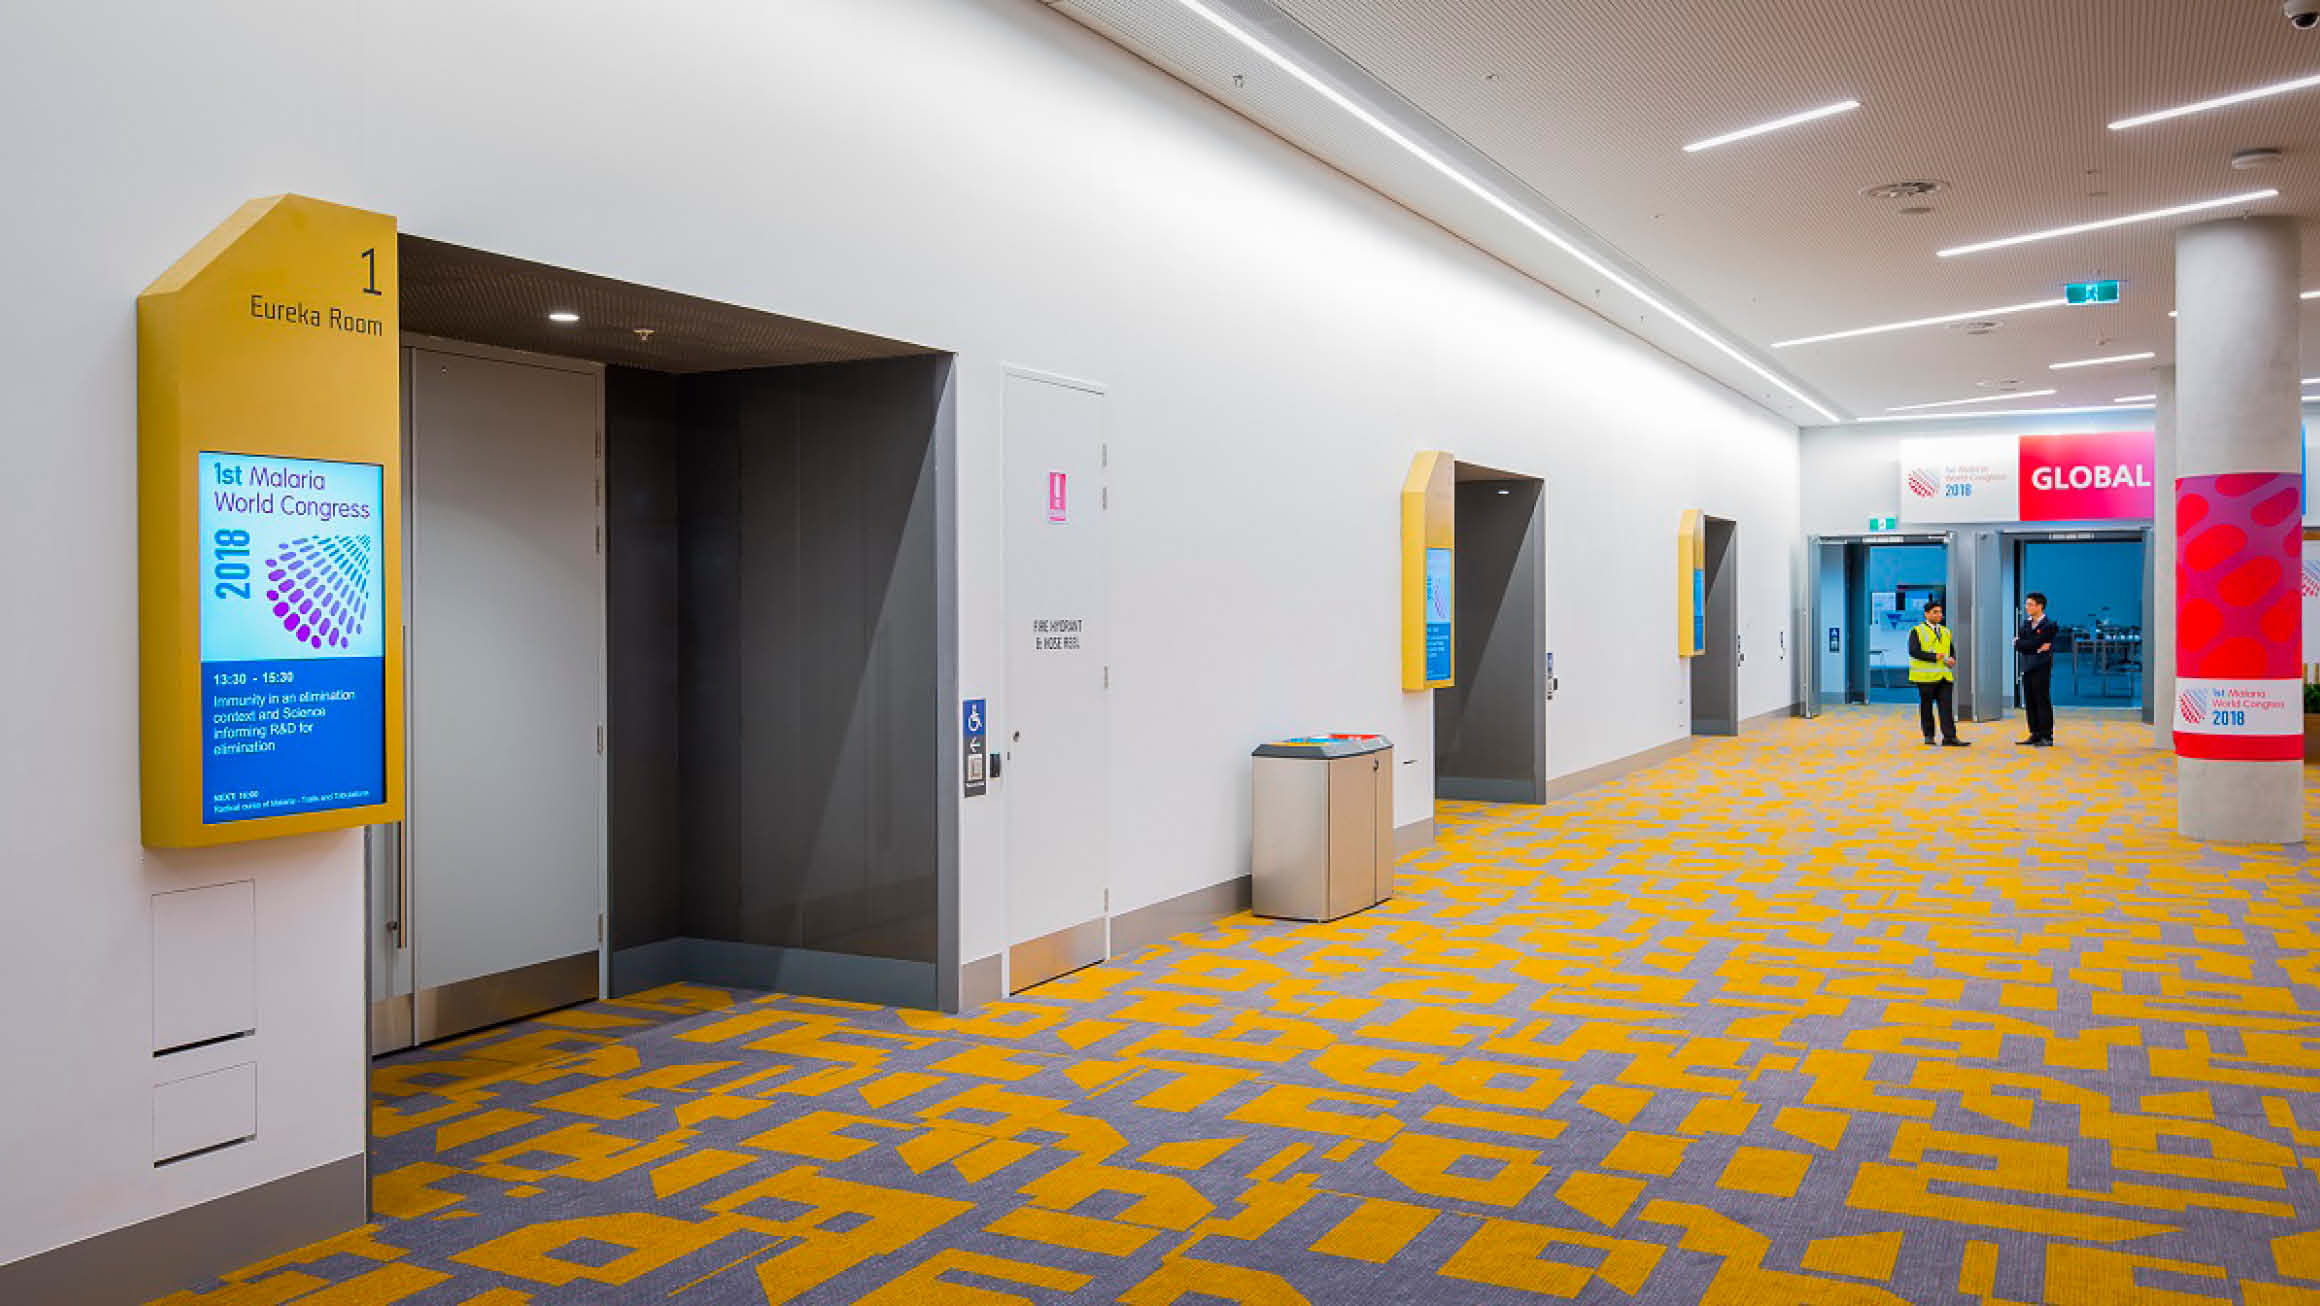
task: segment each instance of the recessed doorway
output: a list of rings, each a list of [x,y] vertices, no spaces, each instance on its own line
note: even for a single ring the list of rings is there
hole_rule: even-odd
[[[1737,524],[1727,518],[1702,516],[1704,551],[1704,638],[1702,651],[1690,659],[1692,735],[1736,735],[1739,727],[1739,667],[1742,656],[1738,631],[1738,591]]]
[[[2009,636],[2022,615],[2024,598],[2034,592],[2047,596],[2048,613],[2061,628],[2054,652],[2053,699],[2058,706],[2139,710],[2144,706],[2148,664],[2144,642],[2149,585],[2147,544],[2143,531],[2016,532],[2009,535],[2011,572]],[[2019,683],[2013,691],[2019,704]]]
[[[1539,478],[1466,462],[1455,463],[1454,612],[1454,684],[1434,691],[1436,794],[1440,798],[1537,804],[1545,799],[1546,767],[1545,709],[1547,688],[1545,544],[1546,483]]]

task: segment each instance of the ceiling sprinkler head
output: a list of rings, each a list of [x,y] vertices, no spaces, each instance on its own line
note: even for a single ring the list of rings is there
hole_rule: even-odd
[[[1874,199],[1915,199],[1947,189],[1949,184],[1943,181],[1927,179],[1915,179],[1882,184],[1865,188],[1861,193],[1866,197]]]
[[[655,328],[645,327],[637,327],[631,329],[642,344],[649,343],[650,338],[655,332]]]

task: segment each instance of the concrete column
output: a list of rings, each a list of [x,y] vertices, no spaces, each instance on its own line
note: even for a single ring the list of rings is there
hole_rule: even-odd
[[[2223,842],[2284,843],[2302,841],[2299,344],[2298,302],[2299,236],[2294,219],[2269,217],[2201,223],[2179,232],[2176,247],[2176,544],[2174,749],[2178,757],[2178,830],[2188,838]]]
[[[2152,605],[2146,621],[2145,656],[2151,660],[2154,743],[2162,751],[2174,751],[2173,726],[2176,719],[2175,626],[2175,519],[2174,486],[2176,475],[2176,368],[2171,365],[2155,369],[2154,464],[2155,481],[2154,526],[2151,539]]]

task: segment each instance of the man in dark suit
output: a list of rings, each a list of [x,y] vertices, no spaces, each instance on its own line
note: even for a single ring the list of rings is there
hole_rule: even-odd
[[[2054,723],[2051,690],[2054,644],[2058,635],[2058,624],[2046,615],[2047,597],[2038,591],[2025,595],[2024,606],[2025,619],[2014,643],[2020,660],[2022,693],[2028,720],[2029,736],[2017,742],[2021,745],[2043,747],[2052,746]]]

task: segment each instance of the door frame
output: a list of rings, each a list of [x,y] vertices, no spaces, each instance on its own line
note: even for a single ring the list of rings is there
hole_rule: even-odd
[[[1015,940],[1011,914],[1019,844],[1012,834],[1013,803],[1006,804],[1004,819],[1009,826],[1002,871],[1007,892],[1006,926],[1003,932],[1001,992],[1007,996],[1111,958],[1113,862],[1111,855],[1112,807],[1116,785],[1109,705],[1106,701],[1104,813],[1106,836],[1102,864],[1101,914],[1096,918],[1030,940]],[[1000,365],[1001,594],[1000,609],[1002,640],[999,669],[1003,694],[992,727],[998,735],[1012,722],[1017,687],[1012,683],[1007,641],[1013,639],[1014,597],[1008,591],[1008,537],[1015,526],[1006,510],[1009,443],[1006,409],[1006,382],[1011,379],[1056,386],[1104,398],[1106,427],[1099,438],[1099,466],[1104,471],[1103,504],[1106,526],[1103,586],[1106,677],[1112,657],[1111,634],[1112,556],[1108,511],[1110,387],[1100,382],[1016,364]],[[1026,965],[1039,972],[1041,978],[1019,983],[1018,970]],[[1002,741],[996,756],[1011,762],[1011,749]]]
[[[1950,545],[1948,532],[1933,530],[1898,530],[1879,532],[1837,532],[1808,537],[1814,546],[1831,545],[1843,546],[1841,599],[1844,609],[1838,622],[1844,643],[1845,679],[1835,692],[1845,705],[1867,704],[1870,689],[1867,638],[1868,617],[1867,550],[1877,546],[1908,545]],[[1818,641],[1829,622],[1829,615],[1822,608],[1818,586],[1811,591],[1812,628],[1815,638],[1814,657],[1820,656]],[[1853,674],[1857,660],[1862,676],[1856,688]],[[1827,694],[1828,686],[1820,686],[1821,692]]]
[[[1527,698],[1522,705],[1530,721],[1528,773],[1521,778],[1446,778],[1441,774],[1439,736],[1436,745],[1435,797],[1457,800],[1538,804],[1548,801],[1548,719],[1554,689],[1548,627],[1550,572],[1547,555],[1549,483],[1545,476],[1454,458],[1454,485],[1487,484],[1536,486],[1536,494],[1519,543],[1510,583],[1535,581],[1533,618],[1521,633],[1528,646],[1524,660],[1528,670]],[[1443,695],[1459,695],[1467,686],[1459,685],[1429,691],[1436,727],[1440,728]],[[1461,579],[1467,575],[1467,559],[1455,558],[1453,575]],[[1470,647],[1463,623],[1455,645],[1460,651]],[[1521,565],[1524,554],[1532,560],[1528,568]]]
[[[423,1000],[440,1007],[448,996],[444,990],[473,986],[475,999],[489,1003],[496,998],[521,1004],[570,991],[575,978],[566,958],[422,992],[417,989],[413,940],[406,924],[399,932],[389,965],[403,970],[404,992],[370,1000],[371,1056],[417,1045],[462,1031],[434,1031],[420,1009]],[[596,500],[598,546],[597,626],[604,627],[604,395],[601,363],[435,337],[407,331],[398,340],[400,383],[400,455],[405,486],[413,486],[412,369],[416,350],[596,377],[593,420],[598,489]],[[596,706],[600,732],[596,765],[597,817],[593,836],[597,916],[595,996],[607,993],[609,953],[605,923],[609,909],[609,742],[601,732],[609,720],[609,673],[601,656]],[[412,913],[415,890],[404,828],[418,817],[417,804],[408,804],[403,822],[366,829],[366,876],[374,877],[391,867],[395,888],[391,900],[398,918],[407,923]],[[375,881],[366,885],[366,975],[374,948],[384,947],[390,923],[371,917],[377,898]],[[412,559],[416,494],[405,493],[402,540],[404,576],[416,580]],[[399,636],[406,647],[405,678],[414,670],[408,655],[415,584],[403,586]],[[418,761],[410,743],[415,713],[405,713],[406,795],[409,773]]]
[[[2065,524],[2008,525],[1999,528],[2004,566],[2007,576],[2006,597],[2010,606],[2006,620],[2009,626],[2020,607],[2023,590],[2020,573],[2021,549],[2027,543],[2136,542],[2142,546],[2142,585],[2144,645],[2142,662],[2140,719],[2147,724],[2155,724],[2156,657],[2150,643],[2155,602],[2155,526],[2147,523],[2072,526]],[[2012,701],[2019,705],[2018,681]]]
[[[1996,526],[1968,525],[1951,530],[1945,565],[1947,617],[1960,655],[1962,676],[1957,683],[1955,713],[1958,721],[1991,722],[2002,719],[2011,696],[2004,688],[2011,682],[2006,653],[2011,641],[2002,638],[2011,628],[2003,617],[1993,618],[1993,606],[2003,589],[2000,534]]]
[[[1795,649],[1796,662],[1794,672],[1795,715],[1809,719],[1818,717],[1821,712],[1821,659],[1825,656],[1818,614],[1823,577],[1823,549],[1825,537],[1808,534],[1805,538],[1801,603],[1797,604],[1792,624],[1796,628],[1790,637]]]
[[[1712,570],[1705,587],[1706,636],[1703,651],[1689,660],[1690,735],[1697,736],[1732,736],[1740,733],[1741,710],[1740,669],[1745,659],[1741,630],[1740,575],[1738,564],[1739,520],[1704,512],[1700,515],[1703,549],[1715,550],[1714,536],[1721,527],[1723,552],[1706,563]],[[1704,716],[1701,711],[1699,687],[1702,679],[1718,674],[1714,669],[1720,666],[1727,694],[1729,716]]]

